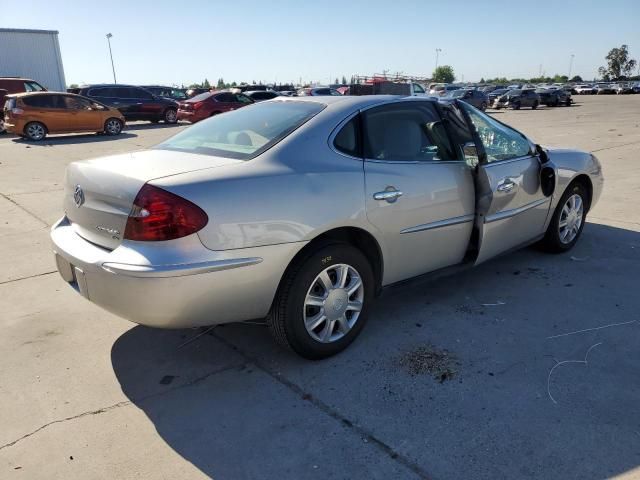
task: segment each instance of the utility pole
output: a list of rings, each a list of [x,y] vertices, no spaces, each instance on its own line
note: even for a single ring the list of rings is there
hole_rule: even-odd
[[[106,34],[106,36],[108,41],[110,57],[112,66],[113,77],[114,79],[114,84],[117,83],[115,70],[112,53],[110,42],[110,38],[111,39],[113,35],[110,33]]]
[[[568,76],[568,80],[572,79],[571,78],[572,67],[575,54],[571,54],[570,57],[569,71]]]
[[[437,71],[438,65],[439,54],[442,50],[441,48],[437,48],[435,49],[436,53],[435,68],[434,72],[436,69]]]

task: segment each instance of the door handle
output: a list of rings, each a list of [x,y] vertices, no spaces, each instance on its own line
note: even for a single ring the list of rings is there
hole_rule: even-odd
[[[509,193],[510,192],[516,187],[516,184],[512,181],[508,179],[504,179],[497,187],[497,191],[505,193]]]
[[[387,190],[380,192],[374,193],[373,198],[376,200],[381,201],[383,200],[392,203],[396,201],[399,197],[403,195],[402,191],[397,190]]]

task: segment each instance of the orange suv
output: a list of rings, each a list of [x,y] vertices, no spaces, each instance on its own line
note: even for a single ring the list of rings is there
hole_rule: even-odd
[[[7,95],[4,108],[5,126],[8,131],[35,141],[42,140],[49,133],[90,132],[104,133],[108,135],[117,135],[121,133],[125,123],[125,119],[119,110],[79,95],[65,93],[47,92],[32,92]]]

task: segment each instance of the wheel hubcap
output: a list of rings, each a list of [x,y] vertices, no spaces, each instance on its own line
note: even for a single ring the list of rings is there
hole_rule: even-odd
[[[324,343],[334,342],[345,336],[355,325],[363,308],[364,292],[364,287],[360,276],[354,268],[346,264],[338,264],[327,268],[317,275],[307,293],[305,300],[303,315],[306,330],[314,340]]]
[[[172,122],[175,120],[177,113],[174,111],[172,110],[168,110],[166,116],[167,121]]]
[[[118,133],[120,125],[118,122],[114,121],[110,121],[107,125],[107,128],[110,133]]]
[[[564,205],[559,218],[559,237],[562,243],[567,244],[571,243],[577,236],[583,221],[583,215],[584,213],[582,197],[577,194],[573,194]]]

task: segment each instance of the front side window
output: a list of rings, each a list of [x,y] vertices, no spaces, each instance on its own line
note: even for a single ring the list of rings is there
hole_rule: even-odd
[[[424,94],[425,92],[424,88],[421,85],[417,84],[413,84],[413,92],[417,94]]]
[[[248,104],[253,103],[253,100],[247,96],[243,94],[235,94],[234,97],[234,101],[238,103],[244,103]]]
[[[260,103],[209,118],[188,128],[154,148],[181,151],[244,160],[249,160],[259,155],[286,137],[325,108],[321,103],[298,101],[276,102]]]
[[[457,156],[445,127],[432,103],[433,102],[404,102],[381,106],[367,110],[363,113],[364,143],[364,153],[366,158],[370,159],[392,161],[427,161],[458,160]]]
[[[488,163],[526,156],[531,153],[531,147],[529,141],[520,133],[495,120],[491,117],[466,104],[461,104],[468,114],[475,129],[483,144],[486,154]]]
[[[93,110],[94,103],[82,98],[69,96],[65,96],[64,101],[67,109],[78,110]]]
[[[228,103],[235,103],[236,99],[235,95],[232,94],[227,92],[225,92],[215,96],[215,100],[219,102]]]

